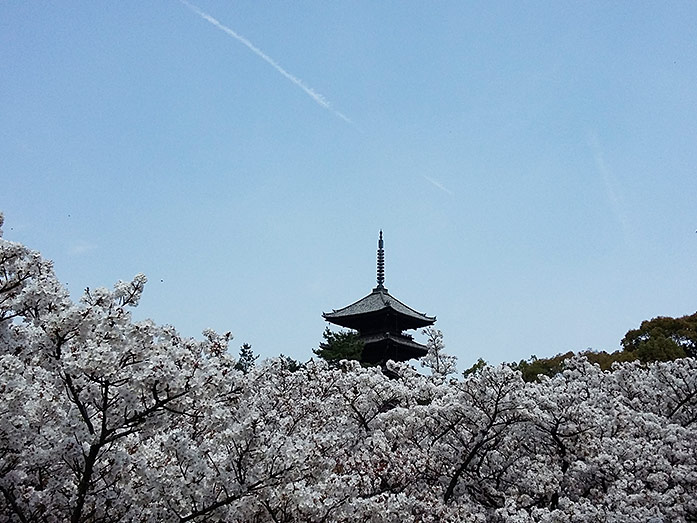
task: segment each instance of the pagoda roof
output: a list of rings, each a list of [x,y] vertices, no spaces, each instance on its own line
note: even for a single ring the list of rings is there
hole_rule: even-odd
[[[362,359],[369,362],[374,362],[390,360],[399,361],[405,361],[409,359],[424,357],[428,352],[428,347],[414,341],[410,336],[398,335],[388,332],[384,332],[361,337],[361,341],[365,344],[362,353]]]
[[[423,351],[424,355],[428,352],[428,347],[415,341],[409,337],[401,335],[396,335],[389,333],[381,333],[369,335],[361,338],[361,341],[366,345],[374,344],[374,343],[390,341],[396,345],[411,349],[418,352]]]
[[[410,320],[409,323],[418,326],[426,326],[435,322],[437,318],[428,316],[411,308],[388,293],[387,289],[379,285],[370,294],[359,300],[347,306],[329,313],[323,313],[323,317],[329,321],[341,325],[354,318],[378,313],[391,311],[404,318]]]

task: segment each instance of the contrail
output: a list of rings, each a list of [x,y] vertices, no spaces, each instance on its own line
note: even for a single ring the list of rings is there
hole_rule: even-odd
[[[432,184],[436,187],[447,193],[453,196],[453,192],[444,186],[439,182],[425,175],[422,175],[424,179],[431,183]]]
[[[334,109],[326,98],[306,84],[301,79],[286,71],[283,67],[244,37],[240,35],[230,28],[224,25],[217,20],[186,0],[178,0],[202,18],[237,40],[270,65],[278,72],[287,79],[300,88],[318,104],[322,107],[328,110],[349,124],[354,124],[351,120],[342,113]]]
[[[618,183],[613,173],[606,163],[597,136],[593,132],[589,137],[589,144],[598,170],[603,178],[606,194],[616,218],[622,228],[625,238],[630,230],[630,225],[621,195],[618,191]]]

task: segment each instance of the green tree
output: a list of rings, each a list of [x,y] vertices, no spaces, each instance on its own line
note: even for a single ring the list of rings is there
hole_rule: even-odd
[[[573,357],[574,352],[568,352],[564,354],[559,354],[550,358],[543,358],[539,359],[534,355],[527,360],[522,360],[518,363],[509,365],[515,370],[519,370],[522,374],[523,379],[528,382],[535,381],[540,374],[548,376],[553,376],[562,370],[564,361],[569,358]]]
[[[241,347],[239,352],[239,356],[234,368],[241,371],[246,374],[249,370],[255,366],[255,362],[259,356],[254,354],[251,345],[245,342]]]
[[[285,369],[291,372],[295,372],[303,368],[303,364],[292,358],[281,353],[279,356],[280,361]]]
[[[637,359],[637,355],[620,350],[610,353],[603,351],[596,352],[590,349],[587,350],[582,352],[579,354],[584,356],[592,363],[598,364],[602,370],[610,370],[613,363],[618,362],[633,361]]]
[[[477,374],[489,364],[480,357],[474,364],[463,372],[463,376],[466,377],[475,374]]]
[[[638,329],[629,330],[621,342],[622,349],[611,353],[603,351],[598,352],[588,349],[579,353],[591,362],[599,365],[602,370],[609,370],[613,363],[638,360],[644,363],[659,361],[670,361],[686,357],[697,357],[697,311],[696,313],[677,318],[667,317],[659,317],[643,321]],[[572,351],[549,358],[539,359],[535,356],[510,365],[514,369],[521,371],[524,381],[535,381],[540,374],[551,376],[561,371],[566,360],[575,355]]]
[[[575,356],[576,352],[570,351],[563,354],[558,354],[549,358],[538,358],[534,355],[527,360],[522,360],[518,363],[509,364],[511,368],[521,371],[524,381],[530,382],[538,380],[540,375],[553,376],[563,370],[565,362],[569,359]],[[613,363],[618,362],[633,361],[638,359],[645,362],[650,361],[655,361],[660,358],[646,354],[646,359],[643,358],[644,353],[638,353],[619,350],[611,353],[604,351],[595,351],[589,348],[577,354],[583,356],[590,362],[598,365],[603,370],[610,370]]]
[[[677,318],[659,316],[650,320],[643,321],[638,329],[628,331],[620,343],[625,351],[634,353],[641,361],[672,360],[686,356],[697,357],[697,311],[696,313]]]
[[[326,327],[323,333],[324,342],[321,342],[318,349],[313,349],[313,353],[319,357],[325,360],[333,363],[337,363],[342,360],[356,360],[360,361],[363,348],[363,344],[358,335],[355,331],[343,331],[335,332]]]

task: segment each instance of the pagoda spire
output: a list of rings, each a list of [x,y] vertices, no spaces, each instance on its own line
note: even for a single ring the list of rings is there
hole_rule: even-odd
[[[359,341],[362,346],[358,359],[364,363],[385,365],[388,360],[403,361],[422,357],[428,354],[428,347],[417,342],[405,331],[422,328],[432,324],[436,321],[435,317],[428,316],[413,309],[392,296],[384,286],[385,278],[384,242],[382,229],[380,229],[377,254],[377,286],[365,297],[345,307],[323,314],[324,319],[330,323],[357,331]],[[387,374],[391,371],[383,370]]]
[[[384,269],[384,248],[383,233],[381,229],[379,235],[377,258],[377,282],[378,284],[377,289],[384,289],[383,285],[385,280]]]

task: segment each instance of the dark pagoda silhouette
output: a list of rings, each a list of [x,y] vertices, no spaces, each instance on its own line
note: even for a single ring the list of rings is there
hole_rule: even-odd
[[[410,335],[403,333],[407,330],[416,329],[432,325],[437,319],[416,311],[392,296],[384,286],[385,277],[384,268],[384,244],[381,230],[380,232],[377,256],[377,285],[370,294],[350,305],[323,315],[324,319],[328,322],[358,331],[360,340],[364,346],[361,356],[361,361],[367,363],[383,363],[389,360],[404,361],[425,356],[428,350],[426,346],[416,342]]]

